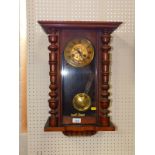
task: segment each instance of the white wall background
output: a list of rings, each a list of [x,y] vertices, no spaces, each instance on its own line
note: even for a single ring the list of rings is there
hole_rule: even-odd
[[[28,88],[27,92],[28,100],[28,155],[134,155],[134,0],[32,0],[27,0],[27,21],[28,51]],[[111,68],[112,73],[111,82],[112,89],[110,90],[112,94],[111,98],[112,100],[110,109],[111,111],[112,120],[117,126],[117,131],[113,132],[99,132],[95,135],[90,137],[68,137],[58,132],[49,132],[47,133],[43,131],[44,125],[48,117],[49,107],[48,109],[49,76],[48,55],[49,51],[47,49],[49,44],[46,35],[38,24],[37,20],[72,20],[107,21],[121,21],[124,23],[112,34],[113,38],[111,44],[113,48],[111,52],[112,54],[112,64]]]

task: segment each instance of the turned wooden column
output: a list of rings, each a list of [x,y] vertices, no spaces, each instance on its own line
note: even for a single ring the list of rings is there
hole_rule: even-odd
[[[110,126],[110,117],[108,115],[109,111],[108,109],[110,102],[109,96],[110,94],[108,90],[109,90],[109,70],[110,60],[110,56],[109,52],[111,48],[109,44],[110,43],[110,39],[111,37],[109,33],[104,32],[101,37],[102,44],[101,51],[102,52],[101,55],[101,63],[102,61],[101,66],[101,88],[100,105],[100,125],[103,126],[107,127]]]
[[[49,126],[54,127],[58,126],[58,100],[57,95],[58,97],[57,88],[58,88],[57,85],[57,57],[58,49],[59,49],[57,44],[58,42],[58,38],[57,31],[54,29],[53,29],[51,34],[48,37],[50,43],[51,43],[48,47],[48,48],[50,51],[49,55],[49,59],[50,73],[49,71],[50,79],[50,87],[49,85],[50,91],[49,93],[50,99],[48,100],[50,109],[49,113],[51,114],[49,121]]]

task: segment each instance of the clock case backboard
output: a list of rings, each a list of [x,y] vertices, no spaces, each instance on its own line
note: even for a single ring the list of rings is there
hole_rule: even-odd
[[[66,135],[92,135],[99,131],[114,131],[115,128],[108,115],[109,111],[108,108],[110,103],[109,96],[110,94],[108,90],[109,88],[109,74],[110,56],[109,52],[111,48],[109,44],[110,42],[111,34],[122,22],[88,22],[58,21],[39,21],[39,23],[48,35],[49,40],[50,44],[48,48],[50,51],[49,55],[50,75],[50,91],[49,95],[50,97],[49,101],[50,113],[51,115],[47,121],[44,130],[47,131],[62,131]],[[82,68],[74,68],[66,64],[63,53],[66,45],[69,41],[77,38],[84,38],[89,40],[92,44],[94,48],[95,54],[93,61],[89,65]],[[91,71],[95,77],[90,90],[94,90],[91,95],[93,102],[92,106],[97,108],[94,111],[90,109],[85,113],[85,116],[71,116],[70,113],[75,113],[76,112],[72,106],[71,99],[67,100],[78,90],[80,91],[80,88],[84,89],[88,76],[89,75],[85,73]],[[61,73],[65,71],[65,69],[69,70],[69,73],[73,73],[76,78],[72,78],[66,77]],[[75,89],[70,91],[72,84]],[[76,76],[77,72],[82,74],[80,76]],[[81,121],[72,121],[75,119],[79,119]],[[81,80],[82,76],[85,77]]]

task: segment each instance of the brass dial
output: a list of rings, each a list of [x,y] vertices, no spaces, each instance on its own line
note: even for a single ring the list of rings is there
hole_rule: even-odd
[[[74,39],[72,40],[67,44],[65,49],[64,52],[64,57],[67,62],[71,65],[75,67],[82,67],[87,65],[90,64],[94,57],[94,49],[91,42],[89,40],[85,39]]]

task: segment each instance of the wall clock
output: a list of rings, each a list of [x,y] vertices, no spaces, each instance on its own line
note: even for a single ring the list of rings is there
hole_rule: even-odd
[[[44,131],[62,131],[66,135],[92,135],[99,131],[114,131],[115,128],[109,117],[109,112],[108,108],[110,103],[109,94],[109,76],[110,54],[109,52],[111,48],[110,43],[111,34],[122,22],[97,22],[75,21],[77,22],[69,21],[38,21],[38,22],[48,36],[50,44],[48,48],[50,52],[49,55],[49,59],[50,73],[49,71],[50,79],[50,91],[49,93],[50,99],[48,100],[50,109],[50,115],[44,127]]]

